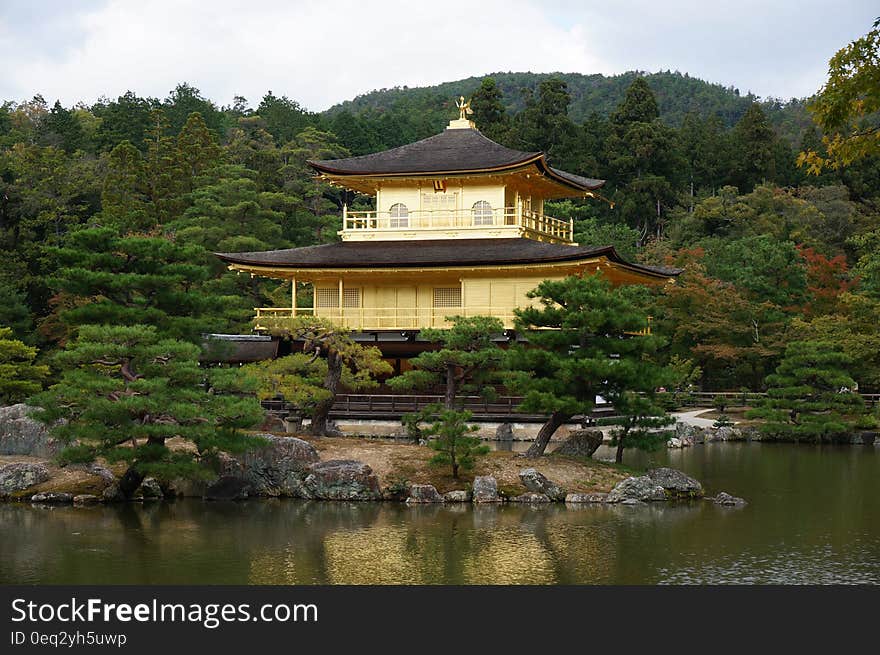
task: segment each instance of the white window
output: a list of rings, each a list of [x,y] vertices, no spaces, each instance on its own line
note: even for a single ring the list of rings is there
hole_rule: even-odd
[[[409,211],[406,205],[402,203],[396,203],[391,206],[389,211],[390,217],[389,228],[405,228],[409,227]]]
[[[475,226],[480,225],[494,225],[494,214],[490,203],[486,201],[478,201],[472,206],[473,216],[473,223]]]
[[[461,307],[461,287],[455,287],[451,288],[433,288],[433,308],[440,308]]]

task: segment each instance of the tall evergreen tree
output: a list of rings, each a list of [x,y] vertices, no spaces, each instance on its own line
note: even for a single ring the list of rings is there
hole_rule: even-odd
[[[734,128],[732,135],[733,162],[732,180],[742,193],[749,192],[758,184],[766,180],[771,182],[775,177],[775,135],[764,113],[759,104],[753,103]]]
[[[471,107],[474,113],[473,119],[479,130],[489,138],[498,141],[503,141],[506,137],[509,126],[509,121],[503,101],[503,94],[492,77],[486,77],[481,82],[480,86],[471,97]]]

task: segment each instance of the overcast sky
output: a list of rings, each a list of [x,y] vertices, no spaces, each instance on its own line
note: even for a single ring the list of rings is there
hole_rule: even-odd
[[[434,1],[265,0],[246,2],[227,0],[0,0],[0,99],[21,101],[41,92],[50,103],[59,98],[65,105],[119,95],[130,89],[143,96],[165,97],[177,83],[186,81],[223,106],[242,94],[255,107],[266,90],[294,99],[314,111],[374,89],[401,85],[422,86],[497,71],[569,72],[614,74],[630,70],[674,70],[764,96],[787,98],[812,95],[825,81],[828,59],[843,45],[866,33],[880,11],[877,0],[601,0],[508,0]]]

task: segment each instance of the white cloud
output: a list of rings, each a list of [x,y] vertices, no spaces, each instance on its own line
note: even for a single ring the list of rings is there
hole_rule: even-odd
[[[256,104],[267,90],[295,99],[315,111],[376,88],[427,85],[498,71],[618,73],[628,70],[676,70],[766,96],[806,96],[823,83],[828,58],[839,48],[868,30],[876,14],[875,0],[839,0],[833,12],[827,11],[827,0],[737,0],[733,1],[677,0],[487,0],[438,3],[421,0],[262,0],[258,3],[229,0],[81,0],[76,3],[30,4],[30,0],[0,0],[0,99],[25,99],[38,92],[69,105],[79,100],[90,102],[102,95],[113,97],[130,89],[142,95],[164,97],[179,82],[190,82],[215,101],[227,105],[237,93]]]
[[[498,70],[611,72],[590,49],[586,30],[578,23],[563,27],[550,21],[536,2],[491,0],[468,4],[390,1],[378,6],[371,2],[306,0],[294,2],[269,0],[256,4],[219,0],[208,2],[157,0],[150,2],[112,1],[71,18],[82,37],[63,52],[40,51],[7,69],[5,97],[27,97],[39,91],[49,99],[60,98],[64,104],[93,100],[102,95],[113,97],[131,88],[142,95],[164,97],[178,82],[187,81],[218,102],[227,103],[238,93],[255,104],[267,90],[293,98],[318,111],[356,94],[398,85],[420,86]]]

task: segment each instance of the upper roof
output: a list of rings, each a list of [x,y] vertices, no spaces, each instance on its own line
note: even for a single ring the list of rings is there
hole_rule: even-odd
[[[575,262],[579,260],[601,257],[636,271],[656,277],[667,277],[679,274],[681,269],[647,266],[628,262],[617,253],[613,246],[583,247],[543,242],[525,238],[486,238],[488,239],[425,240],[415,243],[407,241],[346,241],[329,244],[271,251],[242,253],[215,253],[220,259],[230,264],[305,269],[359,269],[375,267],[458,267]]]
[[[491,140],[473,128],[463,129],[446,129],[443,133],[409,144],[377,153],[335,160],[309,160],[309,164],[319,172],[333,176],[382,177],[501,172],[530,165],[536,166],[543,174],[575,191],[582,192],[596,190],[605,184],[603,180],[582,177],[550,167],[543,152],[526,152],[508,148]]]

